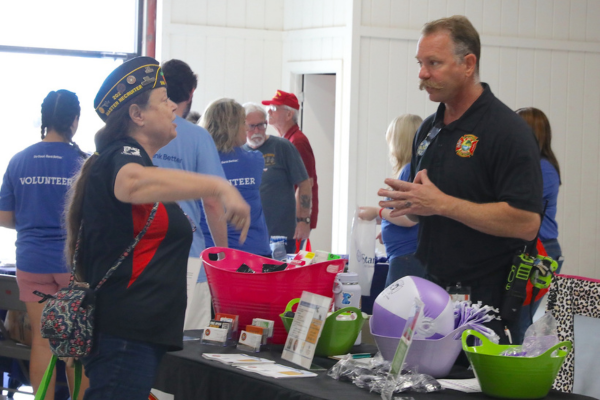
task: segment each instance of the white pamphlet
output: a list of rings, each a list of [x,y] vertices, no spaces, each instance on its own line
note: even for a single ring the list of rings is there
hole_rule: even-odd
[[[245,371],[257,373],[264,376],[275,378],[291,378],[314,377],[318,374],[310,372],[284,366],[280,364],[256,364],[258,365],[239,366],[238,368]]]
[[[451,389],[467,393],[480,392],[482,391],[479,382],[477,378],[473,378],[469,379],[438,379],[438,381],[444,389]]]
[[[299,302],[282,354],[282,358],[308,369],[310,368],[317,344],[321,334],[332,300],[331,298],[304,291]]]
[[[203,353],[201,356],[207,359],[220,362],[228,365],[237,366],[259,364],[271,364],[275,361],[262,358],[248,355],[244,354],[229,354],[207,353]]]

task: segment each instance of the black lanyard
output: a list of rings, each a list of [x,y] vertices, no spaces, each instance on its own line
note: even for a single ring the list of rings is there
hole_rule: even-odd
[[[421,168],[421,164],[425,154],[427,150],[431,144],[436,138],[441,130],[444,126],[441,121],[432,126],[432,127],[423,141],[422,140],[417,149],[417,155],[419,159],[416,171],[417,173]]]

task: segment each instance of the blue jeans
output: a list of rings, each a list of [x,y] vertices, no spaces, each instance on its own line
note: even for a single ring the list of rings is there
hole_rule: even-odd
[[[424,278],[426,274],[425,270],[418,259],[412,254],[403,255],[395,257],[390,260],[388,273],[385,285],[387,287],[397,280],[409,275],[416,276]]]
[[[91,354],[81,359],[90,382],[90,386],[85,393],[84,400],[147,400],[156,376],[160,360],[167,350],[167,346],[126,339],[98,332],[95,344]]]
[[[520,321],[520,331],[517,340],[520,339],[519,343],[521,343],[527,330],[532,323],[532,317],[535,315],[541,301],[541,299],[534,302],[523,306],[519,315]],[[562,259],[558,259],[562,257],[562,251],[559,243],[557,239],[550,239],[552,240],[543,241],[542,243],[549,257],[558,262],[558,267],[554,274],[559,274],[562,267],[563,261]]]

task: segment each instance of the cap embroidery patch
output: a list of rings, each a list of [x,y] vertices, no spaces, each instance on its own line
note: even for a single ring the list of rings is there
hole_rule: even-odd
[[[476,147],[479,140],[477,136],[468,134],[470,135],[465,135],[460,138],[457,143],[455,149],[457,155],[461,157],[466,158],[473,156]]]
[[[132,98],[139,95],[144,92],[159,87],[166,87],[166,83],[158,62],[154,58],[142,56],[134,58],[125,62],[115,69],[105,80],[97,94],[94,102],[94,106],[100,118],[104,121],[116,110]]]
[[[156,78],[152,77],[144,76],[143,79],[142,83],[141,81],[142,86],[146,86],[146,85],[154,83],[155,79]]]
[[[278,106],[283,105],[299,111],[300,107],[297,97],[292,93],[285,92],[281,90],[277,90],[275,96],[270,100],[266,100],[262,101],[262,105],[273,105]]]
[[[140,149],[133,147],[128,146],[124,146],[122,154],[127,155],[139,156],[141,157]]]

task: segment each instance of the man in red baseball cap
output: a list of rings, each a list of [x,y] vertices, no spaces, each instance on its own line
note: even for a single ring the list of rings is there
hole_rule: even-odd
[[[261,101],[263,105],[267,106],[268,114],[268,123],[278,131],[279,135],[287,139],[296,147],[300,154],[312,184],[312,209],[310,218],[297,218],[297,229],[304,230],[308,230],[304,236],[308,238],[308,233],[317,226],[318,208],[318,188],[315,159],[309,140],[302,132],[297,124],[300,106],[297,97],[292,93],[285,92],[278,89],[276,95],[270,100]]]

